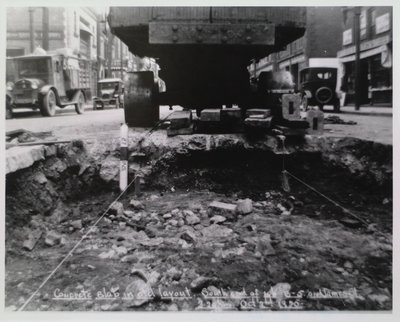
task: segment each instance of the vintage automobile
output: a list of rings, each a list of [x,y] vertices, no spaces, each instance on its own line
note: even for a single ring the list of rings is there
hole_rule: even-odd
[[[104,109],[104,105],[115,105],[115,108],[124,108],[124,84],[122,80],[118,78],[106,78],[98,81],[98,91],[99,95],[93,98],[93,110],[100,109]]]
[[[75,109],[78,114],[84,113],[84,108],[85,102],[91,97],[91,71],[90,62],[82,59],[75,56],[57,52],[47,53],[43,51],[38,54],[34,54],[16,57],[13,58],[15,66],[15,82],[13,87],[8,91],[13,103],[10,106],[12,115],[12,109],[19,108],[30,108],[35,109],[39,108],[43,116],[51,116],[55,115],[56,107],[64,108],[69,105],[75,105]]]
[[[337,68],[327,67],[308,67],[310,68],[305,68],[300,71],[300,90],[302,94],[303,108],[306,109],[310,106],[318,106],[321,111],[325,105],[333,105],[334,111],[339,113],[340,109],[340,99],[338,93],[336,92],[337,82]]]

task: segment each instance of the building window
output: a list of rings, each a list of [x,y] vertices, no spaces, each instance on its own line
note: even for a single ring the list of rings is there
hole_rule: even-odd
[[[366,39],[367,35],[367,11],[368,10],[364,9],[361,11],[360,20],[360,38],[362,39]]]
[[[90,34],[82,30],[80,32],[80,52],[82,57],[88,59],[90,59]]]
[[[376,10],[373,8],[372,7],[369,11],[369,25],[370,27],[369,34],[371,38],[375,33]]]
[[[12,57],[21,56],[25,54],[25,49],[23,48],[19,48],[21,49],[6,49],[6,57]]]

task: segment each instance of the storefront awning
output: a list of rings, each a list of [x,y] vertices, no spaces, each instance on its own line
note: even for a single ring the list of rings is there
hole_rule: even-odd
[[[94,36],[93,32],[91,31],[89,27],[84,24],[85,23],[80,22],[80,30],[81,30],[88,33],[92,36]]]
[[[380,54],[384,51],[386,46],[380,46],[360,53],[360,59],[361,59],[373,56],[379,54]],[[355,54],[339,58],[340,62],[344,63],[347,62],[354,61],[355,59]]]

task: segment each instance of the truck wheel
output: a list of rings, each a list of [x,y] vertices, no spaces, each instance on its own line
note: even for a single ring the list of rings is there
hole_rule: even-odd
[[[6,98],[6,119],[12,119],[13,117],[13,109],[12,105],[10,101],[10,99]]]
[[[75,109],[77,113],[78,114],[82,114],[84,113],[85,99],[84,94],[81,92],[79,92],[77,102],[77,104],[75,104]]]
[[[54,91],[50,89],[46,94],[42,97],[40,107],[41,114],[44,116],[54,116],[56,111],[56,96]]]

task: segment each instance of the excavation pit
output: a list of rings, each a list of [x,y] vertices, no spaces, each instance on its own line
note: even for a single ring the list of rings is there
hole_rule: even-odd
[[[245,137],[201,135],[174,138],[173,144],[157,133],[137,147],[138,137],[130,140],[131,159],[130,178],[139,173],[143,176],[142,193],[136,196],[131,187],[79,245],[68,259],[23,309],[48,311],[101,310],[191,311],[196,310],[390,310],[392,306],[392,151],[390,146],[352,139],[306,138],[305,142],[288,143],[284,152],[276,141],[268,139],[263,143],[247,141]],[[52,271],[119,195],[117,179],[110,163],[119,161],[115,143],[103,155],[92,156],[85,147],[71,145],[59,146],[57,154],[28,168],[9,174],[6,181],[6,308],[19,309]],[[252,209],[248,214],[228,209],[218,211],[208,208],[212,202],[217,201],[235,206],[243,199],[251,199]],[[282,166],[292,174],[342,206],[338,207],[289,176],[290,192],[282,189]],[[31,238],[36,239],[30,251],[24,243]],[[290,292],[291,298],[283,296],[285,290]]]

